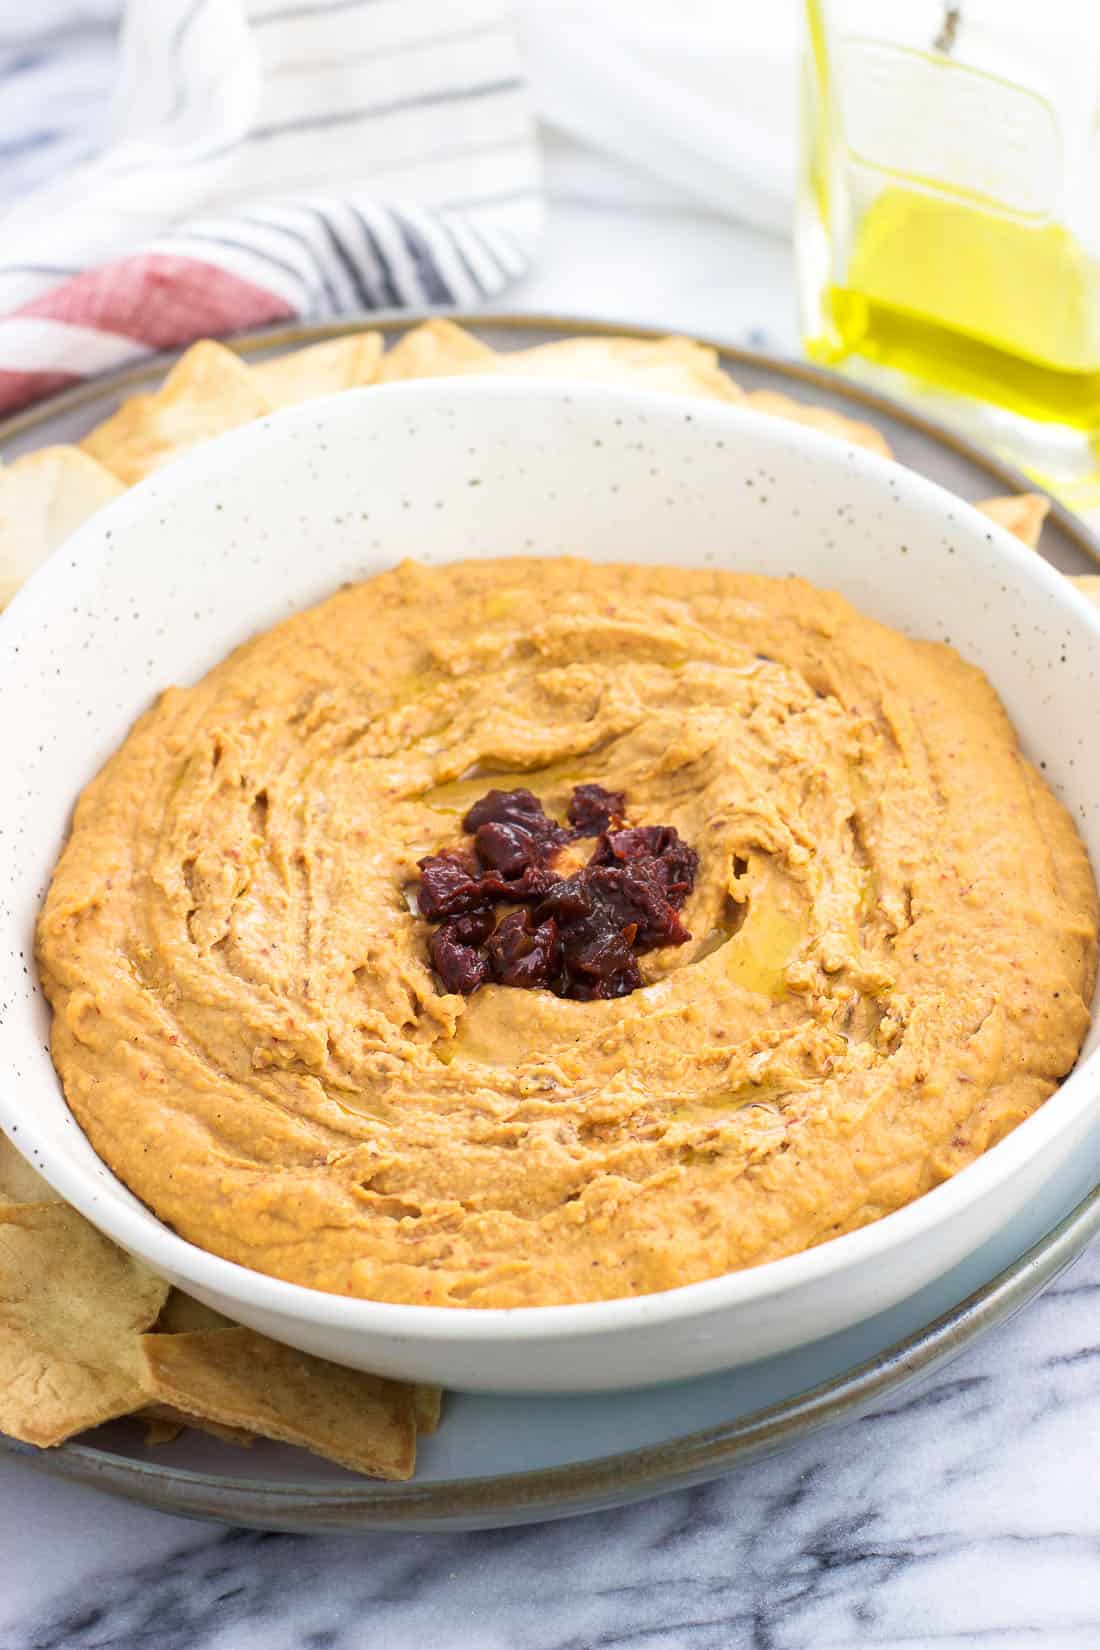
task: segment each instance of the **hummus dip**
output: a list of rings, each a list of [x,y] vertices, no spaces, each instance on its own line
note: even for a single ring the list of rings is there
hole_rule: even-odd
[[[894,1211],[972,1161],[1039,1106],[1074,1064],[1087,1026],[1097,955],[1097,888],[1072,821],[1027,760],[989,682],[946,646],[908,640],[801,580],[522,558],[428,569],[411,563],[338,594],[242,646],[195,687],[166,691],[82,796],[39,923],[42,982],[53,1008],[52,1050],[70,1105],[100,1156],[159,1217],[196,1244],[263,1272],[337,1293],[408,1303],[494,1308],[585,1301],[667,1289],[797,1252]],[[641,956],[642,987],[614,1000],[581,1001],[489,983],[467,997],[444,991],[428,960],[429,927],[415,906],[419,859],[462,843],[462,815],[489,787],[528,786],[560,818],[574,785],[591,782],[625,794],[631,823],[672,825],[700,858],[682,915],[692,939]]]

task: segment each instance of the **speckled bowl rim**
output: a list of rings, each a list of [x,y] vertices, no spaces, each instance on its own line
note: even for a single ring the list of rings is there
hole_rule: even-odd
[[[743,1462],[774,1452],[833,1423],[855,1419],[881,1399],[960,1354],[975,1338],[1011,1318],[1076,1260],[1100,1231],[1100,1183],[1055,1228],[995,1277],[917,1332],[812,1388],[730,1422],[664,1440],[660,1444],[543,1469],[398,1486],[364,1482],[323,1488],[315,1481],[278,1483],[138,1461],[92,1444],[71,1441],[49,1452],[0,1436],[0,1449],[26,1459],[50,1475],[96,1486],[132,1501],[181,1515],[271,1529],[316,1530],[476,1528],[598,1510],[706,1481]],[[978,444],[892,398],[814,366],[696,334],[719,353],[725,366],[739,364],[810,386],[906,426],[935,446],[949,449],[1012,493],[1034,489],[1031,479]],[[569,314],[438,311],[471,328],[515,333],[519,344],[544,333],[662,338],[670,329]],[[135,387],[163,373],[182,352],[171,351],[60,394],[0,424],[0,445],[52,422],[55,417]],[[310,343],[371,327],[395,335],[427,319],[427,314],[395,311],[351,313],[337,323],[274,327],[224,340],[243,356]],[[1083,522],[1054,499],[1050,525],[1099,565],[1100,543]]]

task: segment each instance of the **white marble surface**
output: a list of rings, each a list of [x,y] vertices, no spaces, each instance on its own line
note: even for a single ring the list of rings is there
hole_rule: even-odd
[[[0,1458],[0,1650],[598,1650],[1036,1650],[1094,1650],[1100,1640],[1100,1252],[1094,1250],[1023,1315],[877,1416],[814,1439],[702,1491],[667,1496],[635,1509],[509,1532],[448,1536],[293,1538],[224,1530],[157,1515],[39,1475],[24,1463]],[[555,147],[550,171],[554,205],[541,266],[509,296],[512,307],[602,313],[794,351],[795,341],[788,248],[666,199],[655,205],[643,184]],[[110,0],[85,0],[79,33],[59,25],[65,8],[56,1],[37,7],[36,40],[13,6],[0,7],[0,197],[20,191],[88,150],[101,126],[111,46]]]

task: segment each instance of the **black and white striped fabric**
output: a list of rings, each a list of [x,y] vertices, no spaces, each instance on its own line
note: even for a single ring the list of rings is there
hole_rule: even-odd
[[[123,28],[121,69],[108,146],[96,160],[20,203],[4,220],[0,247],[0,371],[99,372],[139,355],[148,341],[50,297],[89,271],[141,256],[212,266],[230,288],[271,294],[273,310],[317,319],[351,309],[475,304],[497,292],[526,268],[543,223],[540,172],[533,122],[507,5],[500,0],[129,0]]]

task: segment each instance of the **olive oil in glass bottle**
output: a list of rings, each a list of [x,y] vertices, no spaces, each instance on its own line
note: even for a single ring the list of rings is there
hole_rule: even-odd
[[[1100,509],[1100,0],[806,0],[801,169],[796,241],[804,342],[808,355],[912,401],[985,441],[1081,509]]]

